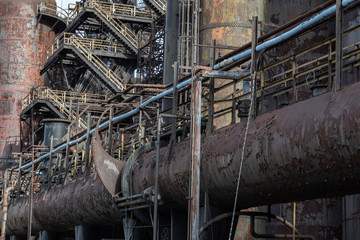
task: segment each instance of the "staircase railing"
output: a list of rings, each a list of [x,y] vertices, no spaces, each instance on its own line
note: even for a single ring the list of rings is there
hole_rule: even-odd
[[[135,5],[128,5],[124,4],[107,2],[95,0],[91,0],[91,2],[96,2],[96,4],[101,6],[106,11],[116,15],[121,15],[133,17],[151,18],[153,19],[156,15],[153,11],[145,9],[144,7],[140,7]]]
[[[166,7],[167,3],[166,0],[147,0],[157,8],[160,9],[165,12],[166,12]]]
[[[68,24],[69,18],[69,14],[66,10],[62,8],[57,6],[56,4],[52,4],[47,2],[39,2],[41,3],[37,4],[37,14],[45,13],[51,15],[55,16],[62,19]]]
[[[125,90],[126,86],[126,83],[117,75],[98,57],[94,54],[92,53],[91,49],[87,47],[86,43],[83,42],[81,38],[73,34],[65,33],[64,41],[64,45],[70,45],[75,47],[81,54],[85,56],[87,60],[95,66],[102,74],[106,76],[107,81],[108,81],[113,85],[117,87],[120,91]]]
[[[96,9],[100,14],[103,17],[111,24],[111,26],[115,28],[117,32],[121,34],[129,43],[133,48],[138,49],[138,38],[136,34],[123,23],[118,19],[115,17],[111,11],[111,7],[110,9],[103,5],[101,1],[92,0],[87,3],[89,3],[89,7]]]
[[[126,88],[126,83],[107,66],[99,57],[95,55],[92,51],[95,50],[114,52],[124,52],[124,46],[115,42],[107,40],[103,40],[84,38],[79,37],[72,33],[64,33],[55,39],[55,41],[46,53],[44,64],[48,60],[50,56],[54,54],[59,48],[65,45],[75,47],[77,51],[83,55],[95,68],[101,72],[112,85],[117,87],[121,91]]]
[[[69,118],[72,116],[72,120],[76,120],[76,111],[71,109],[70,105],[70,101],[82,103],[95,103],[99,104],[102,103],[106,103],[108,99],[108,95],[94,94],[84,93],[69,91],[56,90],[52,90],[46,87],[39,87],[32,90],[22,101],[22,109],[26,108],[29,105],[36,99],[43,99],[48,100],[52,103],[59,109],[59,111]],[[79,125],[82,129],[86,129],[86,124],[84,119],[79,118]]]

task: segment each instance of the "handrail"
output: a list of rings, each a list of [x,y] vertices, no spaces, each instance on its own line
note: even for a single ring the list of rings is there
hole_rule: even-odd
[[[108,101],[108,96],[106,95],[99,94],[83,93],[70,91],[56,90],[51,90],[51,93],[62,99],[63,102],[77,101],[81,103],[104,103]],[[22,103],[22,109],[26,108],[30,103],[37,99],[48,99],[48,87],[41,86],[34,89],[25,97],[23,98]]]
[[[100,72],[106,76],[108,81],[109,81],[120,90],[125,90],[126,86],[126,83],[107,66],[100,58],[95,55],[88,49],[86,45],[81,42],[81,38],[76,37],[74,34],[70,34],[68,38],[65,34],[64,43],[66,45],[71,45],[75,47],[78,51],[86,57],[88,61],[95,65],[95,66]]]
[[[52,4],[47,2],[39,2],[41,3],[37,4],[37,14],[42,13],[46,13],[51,15],[56,16],[62,19],[68,24],[69,18],[69,14],[66,10],[62,8],[57,6],[56,4]]]
[[[105,8],[101,5],[100,1],[92,0],[90,1],[89,2],[89,7],[93,8],[99,12],[124,38],[135,48],[138,49],[138,38],[136,34],[123,23],[118,19],[114,17],[113,13]]]
[[[97,56],[91,50],[98,50],[116,52],[123,52],[124,48],[123,45],[118,44],[108,40],[103,40],[84,38],[79,37],[72,33],[63,33],[55,39],[55,41],[50,48],[50,50],[46,52],[46,61],[55,52],[62,46],[72,46],[76,48],[82,55],[86,57],[88,61],[92,63],[100,72],[106,76],[108,81],[110,82],[120,90],[124,90],[126,87],[126,83],[116,74]]]
[[[136,17],[151,18],[152,20],[155,16],[155,14],[153,11],[145,9],[144,7],[140,7],[135,5],[131,5],[116,3],[107,2],[95,0],[92,0],[88,2],[95,2],[99,5],[104,9],[113,14],[118,15],[122,15]],[[95,3],[90,3],[93,4]]]
[[[93,50],[106,51],[111,52],[122,53],[125,51],[125,47],[123,45],[113,41],[88,38],[78,38],[78,41],[81,41],[88,49]],[[64,45],[64,38],[68,38],[72,35],[75,35],[72,33],[68,33],[66,32],[56,37],[52,45],[46,50],[45,61],[49,59],[49,57],[55,53],[60,47]]]
[[[149,2],[159,9],[164,10],[162,11],[166,12],[166,8],[167,2],[163,0],[148,0]]]
[[[108,101],[108,96],[106,95],[95,94],[83,93],[68,91],[56,90],[52,90],[46,87],[38,87],[30,92],[22,101],[22,109],[26,108],[30,103],[37,99],[44,99],[48,100],[54,104],[59,108],[60,112],[64,113],[66,117],[70,117],[72,115],[72,120],[76,120],[76,113],[71,114],[71,109],[69,103],[71,101],[77,101],[81,103],[104,103]],[[83,119],[79,119],[79,127],[86,129],[86,124]]]

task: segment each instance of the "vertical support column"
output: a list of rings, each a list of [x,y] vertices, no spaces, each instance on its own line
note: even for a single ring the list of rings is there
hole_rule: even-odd
[[[257,71],[257,55],[258,55],[256,50],[257,42],[258,42],[257,33],[258,17],[256,16],[257,17],[254,16],[252,20],[252,44],[251,63],[251,71],[253,80],[252,83],[254,84],[253,88],[252,88],[254,92],[253,97],[253,105],[251,115],[252,119],[254,119],[256,117],[257,113],[257,83],[256,79]]]
[[[112,152],[113,132],[113,123],[112,118],[113,120],[113,114],[114,110],[113,107],[110,107],[109,120],[109,126],[108,143],[108,153],[111,154]]]
[[[87,115],[87,135],[85,149],[85,155],[83,161],[85,164],[85,169],[87,169],[89,164],[88,164],[90,148],[90,137],[91,121],[91,116],[89,112]]]
[[[68,127],[67,136],[67,141],[65,157],[65,162],[64,171],[66,171],[62,174],[64,177],[62,184],[62,186],[63,186],[66,180],[70,165],[69,159],[70,151],[69,153],[70,149],[70,145],[69,147],[70,140],[71,128],[72,124],[71,123]]]
[[[34,118],[33,114],[34,116],[34,110],[32,106],[31,111],[31,146],[35,145],[34,144]]]
[[[51,185],[52,179],[52,172],[53,156],[53,145],[54,139],[53,134],[50,139],[50,151],[48,170],[48,189]]]
[[[200,178],[201,138],[201,101],[202,85],[201,78],[197,78],[193,80],[192,109],[192,129],[191,154],[192,158],[191,187],[191,205],[190,209],[191,215],[191,239],[195,240],[199,239],[199,228],[200,190]]]
[[[332,80],[332,42],[330,41],[328,48],[329,49],[328,58],[328,83],[327,90],[328,92],[331,91],[333,83]]]
[[[173,64],[174,69],[173,86],[173,90],[172,109],[172,115],[177,115],[178,93],[176,86],[177,86],[178,82],[178,62],[174,62],[174,66]],[[172,118],[171,133],[171,144],[174,144],[176,141],[176,128],[177,120],[176,118]]]
[[[161,126],[162,118],[158,113],[158,123],[157,130],[156,149],[156,156],[155,175],[155,190],[154,209],[154,213],[153,232],[153,240],[157,240],[158,232],[158,190],[159,186],[158,179],[159,169],[160,149],[160,141],[161,133],[160,135],[161,130]],[[159,113],[159,108],[158,111]]]
[[[20,155],[19,160],[19,166],[18,179],[17,188],[18,190],[16,196],[16,200],[18,200],[20,196],[21,191],[18,189],[21,189],[21,185],[22,171],[21,169],[22,165],[22,158]]]
[[[177,62],[178,44],[178,39],[179,17],[179,0],[173,0],[171,1],[167,1],[167,7],[166,16],[165,29],[164,52],[164,63],[163,80],[163,84],[168,84],[172,82],[171,80],[173,76],[173,72],[172,63]],[[171,107],[171,103],[169,99],[163,99],[162,106],[162,110],[165,111]]]
[[[293,104],[297,102],[296,85],[296,59],[295,56],[292,60],[292,89],[293,93],[292,102]]]
[[[343,65],[343,49],[342,45],[343,39],[343,13],[342,0],[337,0],[336,3],[336,64],[335,69],[336,67],[334,86],[333,88],[335,92],[336,91],[340,90],[341,86],[341,82],[343,77],[343,71],[342,73]]]
[[[33,207],[33,196],[34,178],[34,157],[35,153],[34,150],[34,146],[32,146],[32,157],[31,162],[32,160],[31,177],[30,190],[29,194],[30,202],[28,220],[28,224],[27,239],[30,240],[31,240],[32,225]]]
[[[208,135],[213,132],[214,112],[214,95],[215,89],[214,78],[210,78],[209,81],[209,104],[208,109],[209,107],[208,116],[208,120],[206,130],[206,134]],[[211,40],[209,57],[210,61],[210,67],[213,67],[215,64],[215,52],[216,40],[214,39],[212,40]]]

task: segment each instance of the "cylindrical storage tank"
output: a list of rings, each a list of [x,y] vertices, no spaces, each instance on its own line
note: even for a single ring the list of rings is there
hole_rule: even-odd
[[[216,40],[216,45],[222,45],[239,47],[251,41],[252,35],[252,25],[251,21],[253,16],[258,16],[258,21],[263,23],[263,17],[264,1],[260,0],[235,0],[231,1],[217,0],[201,0],[201,10],[199,31],[200,33],[200,45],[210,45],[212,39]],[[220,128],[229,125],[232,117],[230,113],[214,119],[214,124],[215,128]],[[200,66],[209,63],[209,48],[205,47],[199,47],[200,61]],[[233,94],[233,88],[232,86],[215,93],[215,99],[220,99]],[[216,103],[214,109],[217,111],[230,107],[231,103],[227,102],[223,103]],[[220,49],[215,49],[216,58],[223,56],[232,50],[222,48]],[[221,86],[224,82],[219,79],[215,83],[215,87]],[[235,88],[243,89],[242,84],[238,84]]]
[[[0,3],[0,47],[1,51],[0,58],[0,122],[0,140],[1,144],[0,149],[0,156],[4,149],[6,138],[9,136],[19,136],[20,132],[19,115],[22,108],[22,99],[28,94],[30,89],[42,85],[42,79],[40,76],[41,60],[47,44],[51,43],[54,35],[49,28],[37,23],[36,14],[36,7],[40,0],[21,0],[17,1],[7,0],[2,0]],[[56,3],[52,0],[45,0],[54,4]]]
[[[67,127],[69,126],[70,122],[70,121],[63,119],[45,119],[43,120],[44,126],[44,140],[43,145],[46,146],[50,146],[51,142],[51,139],[52,135],[54,139],[53,142],[53,146],[57,145],[65,140],[64,137],[67,133]]]

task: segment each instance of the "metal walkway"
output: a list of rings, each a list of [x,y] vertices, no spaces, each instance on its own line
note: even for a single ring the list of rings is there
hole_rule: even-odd
[[[118,93],[126,88],[126,83],[107,66],[96,54],[96,52],[105,52],[112,53],[116,54],[117,52],[121,53],[123,50],[123,46],[110,41],[103,40],[89,39],[79,37],[74,34],[70,33],[65,33],[59,37],[52,46],[43,68],[40,73],[43,74],[51,67],[60,60],[60,55],[63,55],[65,50],[65,54],[70,50],[84,63],[88,66],[91,71],[97,76],[102,83],[114,93]]]

